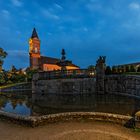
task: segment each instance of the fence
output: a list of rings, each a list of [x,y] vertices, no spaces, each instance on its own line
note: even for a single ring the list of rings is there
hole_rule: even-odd
[[[95,72],[94,70],[82,69],[79,69],[75,70],[71,70],[59,71],[61,70],[53,71],[41,72],[37,73],[38,75],[38,80],[44,80],[42,79],[46,80],[49,79],[47,80],[52,79],[58,79],[73,78],[90,78],[95,77]]]

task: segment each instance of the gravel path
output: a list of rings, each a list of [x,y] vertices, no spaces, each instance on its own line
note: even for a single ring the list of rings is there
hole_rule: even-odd
[[[0,121],[0,140],[140,140],[140,133],[138,133],[134,132],[130,129],[125,128],[119,125],[109,123],[97,122],[71,122],[61,123],[49,124],[42,126],[34,128],[31,128],[18,125],[10,123]]]

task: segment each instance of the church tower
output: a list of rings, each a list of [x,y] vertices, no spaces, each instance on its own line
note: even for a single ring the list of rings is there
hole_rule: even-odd
[[[30,68],[33,69],[39,69],[40,67],[40,41],[37,33],[35,28],[34,27],[32,34],[32,35],[29,41],[29,49],[30,63]]]

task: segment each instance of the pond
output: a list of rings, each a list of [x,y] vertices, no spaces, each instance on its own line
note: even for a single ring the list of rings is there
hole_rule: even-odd
[[[31,93],[27,92],[23,92],[25,93],[5,93],[2,95],[0,95],[0,109],[9,112],[13,113],[27,116],[31,116],[35,115],[36,116],[49,114],[56,113],[82,111],[86,111],[103,112],[119,114],[128,115],[134,115],[135,113],[136,112],[140,110],[140,98],[124,96],[120,95],[107,94],[103,95],[98,95],[98,94],[82,96],[80,95],[65,95],[67,96],[62,95],[62,98],[59,94],[59,98],[56,99],[56,96],[54,101],[52,101],[54,97],[43,97],[42,99],[36,100],[34,101]]]
[[[0,95],[0,109],[6,112],[10,112],[16,114],[30,116],[31,114],[31,104],[30,102],[31,96],[29,96],[27,92],[27,94],[23,93],[25,94],[21,93],[5,93],[2,95]]]

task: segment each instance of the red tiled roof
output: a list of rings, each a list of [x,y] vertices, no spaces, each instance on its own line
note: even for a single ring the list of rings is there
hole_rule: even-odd
[[[60,59],[49,57],[41,56],[41,63],[43,64],[47,63],[45,64],[56,64],[59,60],[60,62]]]
[[[56,64],[61,60],[56,58],[51,57],[41,56],[41,64]],[[74,65],[76,64],[68,63],[68,66],[78,67],[79,69],[79,66]]]

